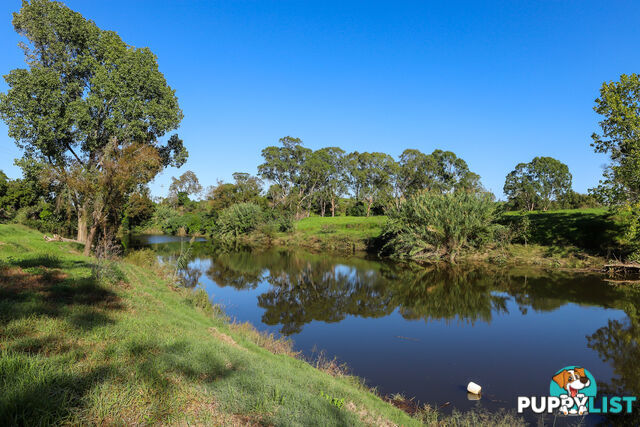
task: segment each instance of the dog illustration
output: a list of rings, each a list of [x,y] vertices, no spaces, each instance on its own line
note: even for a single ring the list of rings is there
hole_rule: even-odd
[[[552,378],[562,389],[567,391],[567,396],[573,398],[577,397],[580,398],[584,397],[584,394],[579,392],[590,385],[590,381],[583,368],[576,367],[571,369],[564,369]],[[576,409],[573,404],[571,405],[563,405],[560,409],[564,415],[573,414],[578,414],[580,415],[587,414],[587,408],[583,405]]]

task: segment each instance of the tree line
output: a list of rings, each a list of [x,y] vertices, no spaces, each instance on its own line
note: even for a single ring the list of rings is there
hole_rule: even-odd
[[[383,152],[346,152],[338,147],[307,149],[299,138],[285,136],[277,144],[263,149],[257,176],[236,172],[233,183],[219,183],[207,190],[204,202],[190,198],[205,191],[190,170],[172,181],[168,198],[152,201],[147,184],[166,166],[182,167],[189,155],[178,134],[168,135],[178,127],[183,117],[175,93],[159,70],[156,57],[148,48],[135,48],[125,43],[116,33],[104,30],[59,2],[47,0],[26,1],[13,17],[13,28],[27,40],[22,46],[27,67],[13,70],[4,76],[9,89],[0,95],[0,116],[8,126],[9,135],[24,152],[16,162],[23,170],[23,178],[12,180],[0,173],[0,220],[20,219],[42,228],[76,236],[85,246],[85,253],[115,240],[119,234],[154,220],[170,231],[188,228],[188,232],[211,232],[224,221],[237,233],[237,219],[259,211],[280,229],[290,228],[291,219],[316,214],[324,216],[392,214],[408,221],[425,208],[439,206],[450,213],[450,203],[473,208],[474,198],[462,200],[464,194],[473,194],[482,206],[496,204],[464,160],[450,151],[436,150],[429,154],[413,149],[404,150],[397,160]],[[610,154],[611,161],[598,186],[585,195],[571,191],[571,174],[566,164],[550,157],[539,157],[517,165],[504,179],[505,209],[530,211],[591,206],[601,203],[612,207],[625,221],[625,240],[637,242],[640,218],[640,136],[640,81],[636,74],[621,76],[619,82],[604,82],[594,108],[601,117],[601,133],[593,133],[592,146],[596,152]],[[239,205],[233,216],[223,211]],[[424,220],[438,217],[420,214]],[[482,241],[465,237],[464,241]],[[480,213],[479,223],[486,223]]]

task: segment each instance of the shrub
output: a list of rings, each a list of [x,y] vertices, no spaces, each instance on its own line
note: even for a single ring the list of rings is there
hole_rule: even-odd
[[[269,209],[264,215],[265,220],[270,228],[278,232],[288,232],[293,231],[294,225],[294,214],[290,211],[285,210]]]
[[[117,264],[117,262],[105,259],[100,259],[92,265],[92,278],[98,283],[102,285],[112,286],[121,283],[126,283],[127,281],[126,275],[121,271]]]
[[[622,252],[623,257],[628,261],[635,262],[640,262],[640,202],[633,204],[626,204],[617,208],[614,215],[614,219],[621,230],[620,234],[617,238],[617,242]]]
[[[349,216],[353,216],[357,217],[366,216],[367,210],[366,206],[365,205],[362,201],[359,201],[354,204],[346,208],[346,215]]]
[[[156,265],[157,261],[157,256],[153,250],[147,248],[131,252],[125,257],[126,261],[138,266],[143,267],[152,267]]]
[[[412,197],[399,207],[391,210],[383,232],[383,250],[398,258],[440,258],[446,256],[451,262],[455,262],[455,257],[461,250],[481,247],[491,241],[495,230],[496,206],[489,194],[481,193],[459,192],[444,194],[425,192]]]
[[[265,218],[262,210],[258,205],[251,203],[239,203],[226,208],[220,212],[217,223],[217,234],[223,238],[236,238],[240,235],[254,231],[258,226],[264,222]]]

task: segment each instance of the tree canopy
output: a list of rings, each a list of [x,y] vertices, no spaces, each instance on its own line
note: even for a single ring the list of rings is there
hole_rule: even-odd
[[[636,73],[629,75],[622,74],[618,82],[604,82],[600,90],[600,97],[596,99],[595,111],[604,118],[600,121],[601,133],[594,133],[592,137],[593,141],[592,145],[596,152],[609,154],[612,162],[605,170],[603,179],[595,190],[596,194],[604,201],[610,204],[619,204],[625,202],[635,203],[640,201],[640,77]]]
[[[147,48],[136,48],[125,44],[115,32],[102,30],[93,23],[59,2],[44,0],[23,1],[21,10],[13,15],[13,24],[16,31],[28,40],[22,46],[28,68],[12,70],[5,78],[10,90],[0,95],[0,117],[7,123],[9,134],[24,151],[25,157],[38,159],[49,166],[57,178],[69,188],[73,203],[78,213],[78,238],[87,241],[87,253],[98,234],[103,237],[117,227],[122,205],[113,204],[127,197],[114,197],[108,186],[116,188],[126,196],[152,179],[166,165],[180,166],[186,161],[187,153],[180,139],[174,134],[165,146],[159,143],[159,138],[177,127],[183,117],[175,93],[159,70],[155,55]],[[127,162],[120,170],[140,171],[135,180],[121,176],[116,166],[106,166],[119,161]],[[88,222],[92,228],[86,237]]]
[[[553,201],[560,199],[571,190],[572,177],[567,165],[551,157],[535,157],[531,162],[518,164],[515,169],[508,174],[505,181],[504,191],[510,202],[516,209],[531,210],[537,209],[547,210]]]

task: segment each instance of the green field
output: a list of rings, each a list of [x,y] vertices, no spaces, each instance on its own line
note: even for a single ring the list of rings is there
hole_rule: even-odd
[[[524,215],[527,215],[531,222],[531,230],[530,243],[545,246],[565,247],[570,246],[584,250],[592,254],[609,255],[618,249],[617,239],[622,232],[606,208],[591,208],[585,209],[525,212],[508,212],[503,215],[502,223],[507,224],[514,223]]]
[[[304,218],[296,222],[293,233],[281,233],[275,244],[283,246],[296,246],[319,250],[336,250],[344,252],[362,251],[371,250],[375,243],[375,239],[381,234],[382,228],[386,220],[386,216],[358,217],[347,216],[325,217],[314,216],[308,218]]]
[[[183,424],[233,425],[244,424],[304,425],[357,425],[389,422],[405,425],[418,424],[415,420],[367,390],[355,378],[339,375],[333,376],[287,354],[289,346],[257,334],[249,326],[231,326],[223,315],[214,313],[185,290],[173,288],[150,267],[141,267],[121,261],[101,270],[95,270],[95,259],[82,257],[73,243],[45,243],[41,234],[19,226],[0,225],[0,389],[0,419],[10,424]]]
[[[321,217],[315,216],[313,217],[305,218],[298,221],[295,225],[295,231],[305,236],[313,236],[325,234],[331,234],[335,236],[348,236],[353,238],[364,239],[378,237],[386,220],[386,216],[358,217],[343,216],[333,217]]]

